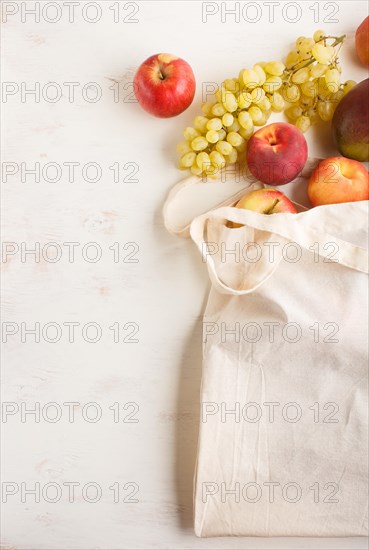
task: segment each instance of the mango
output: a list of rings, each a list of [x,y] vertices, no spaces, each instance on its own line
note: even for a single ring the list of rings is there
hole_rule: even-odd
[[[332,121],[332,135],[334,143],[338,150],[343,156],[360,161],[369,161],[369,78],[356,85],[342,98],[335,111]]]

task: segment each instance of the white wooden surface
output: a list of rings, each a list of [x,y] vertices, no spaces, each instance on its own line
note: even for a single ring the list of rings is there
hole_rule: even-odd
[[[354,59],[353,38],[356,27],[367,14],[367,2],[319,2],[319,14],[313,2],[296,2],[303,15],[299,22],[291,23],[282,15],[283,1],[275,7],[275,22],[271,24],[268,3],[259,3],[262,17],[254,24],[228,14],[222,23],[220,11],[202,22],[203,2],[142,2],[120,3],[120,22],[114,22],[114,2],[101,2],[101,20],[91,24],[81,15],[86,2],[76,2],[74,22],[69,22],[66,4],[60,1],[61,21],[50,23],[57,13],[52,5],[38,21],[22,10],[34,7],[34,2],[2,2],[20,9],[2,22],[2,81],[32,88],[39,81],[41,92],[54,93],[44,85],[55,81],[64,93],[55,104],[28,95],[22,103],[20,90],[2,102],[3,162],[35,164],[79,162],[74,183],[69,181],[65,165],[59,182],[36,181],[28,174],[22,183],[19,172],[2,182],[3,240],[20,249],[3,263],[3,321],[19,329],[3,346],[2,399],[14,413],[2,421],[2,480],[15,490],[2,505],[2,542],[5,548],[61,550],[78,549],[189,548],[193,549],[366,548],[365,539],[196,539],[192,529],[192,482],[198,429],[201,356],[201,316],[209,287],[206,272],[191,242],[171,237],[163,227],[161,211],[166,192],[182,177],[176,168],[175,144],[199,108],[203,83],[219,81],[260,60],[283,57],[296,37],[322,27],[333,34],[348,34],[342,63],[345,77],[360,80],[367,76]],[[182,56],[192,65],[197,79],[197,93],[193,105],[176,119],[160,120],[146,115],[135,102],[128,102],[133,71],[147,56],[164,50]],[[22,242],[32,249],[37,241],[51,259],[56,249],[44,249],[45,243],[58,242],[62,255],[58,262],[21,256]],[[327,129],[320,134],[314,129],[308,136],[311,155],[325,156],[334,152],[329,143]],[[80,167],[89,162],[99,163],[103,175],[96,184],[84,180]],[[89,81],[100,85],[103,95],[97,103],[89,103],[80,91]],[[82,327],[91,321],[101,326],[101,340],[89,344],[82,336]],[[127,181],[115,183],[110,165],[121,163],[121,179],[130,175],[132,162],[138,166],[137,183]],[[82,254],[83,245],[93,242],[101,246],[101,260],[90,264]],[[21,324],[29,328],[40,322],[40,342],[23,332]],[[101,489],[101,500],[93,504],[94,488],[83,495],[82,489],[88,482]],[[20,411],[38,404],[41,410],[40,422]],[[127,263],[130,242],[138,244],[137,263]],[[138,324],[137,343],[122,342],[133,330],[126,323]],[[23,491],[40,483],[40,502]],[[47,342],[56,334],[50,323],[58,323],[62,330],[59,342]],[[75,342],[69,342],[67,322],[76,322]],[[67,402],[77,402],[74,421],[69,422]],[[74,261],[69,261],[67,242],[77,242]],[[65,82],[76,82],[75,97],[71,102]],[[114,343],[113,323],[120,324],[120,343]],[[65,482],[79,483],[71,500]],[[116,264],[111,246],[119,242],[120,260]],[[114,80],[119,81],[120,101],[114,102]],[[94,423],[85,419],[93,417],[98,406],[102,418]],[[113,487],[120,486],[120,503],[115,503]],[[119,403],[119,422],[114,422],[114,403]],[[59,502],[50,502],[58,487],[62,493]],[[50,421],[58,409],[62,416],[56,423]],[[93,5],[85,15],[95,17]],[[86,337],[95,337],[91,327]],[[287,17],[295,18],[293,7]],[[256,17],[251,7],[248,16]]]

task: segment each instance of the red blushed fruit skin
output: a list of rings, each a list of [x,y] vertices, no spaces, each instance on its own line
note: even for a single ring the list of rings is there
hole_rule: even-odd
[[[286,212],[293,213],[297,212],[296,208],[289,198],[278,190],[265,188],[253,191],[244,196],[236,205],[237,208],[242,208],[256,211],[257,212],[267,214],[281,213]]]
[[[155,54],[143,62],[138,69],[134,78],[134,89],[137,100],[145,111],[155,116],[163,118],[167,118],[179,115],[192,103],[195,93],[196,86],[194,74],[189,64],[182,59],[170,54]]]
[[[286,195],[276,189],[263,188],[250,192],[240,199],[235,206],[237,208],[255,211],[261,214],[269,215],[281,213],[297,213],[297,210],[295,206]],[[237,228],[242,227],[242,224],[232,222],[228,222],[228,227],[233,228]]]
[[[331,157],[320,162],[311,175],[308,184],[308,196],[310,201],[313,206],[369,200],[369,174],[363,165],[358,161],[342,157]]]
[[[252,175],[262,182],[269,185],[282,185],[291,181],[300,173],[306,162],[308,153],[307,143],[301,131],[293,125],[288,123],[273,123],[262,128],[256,132],[249,140],[247,147],[247,164]]]
[[[360,61],[364,66],[369,67],[369,16],[367,16],[360,25],[357,29],[355,36],[355,41],[356,51]]]

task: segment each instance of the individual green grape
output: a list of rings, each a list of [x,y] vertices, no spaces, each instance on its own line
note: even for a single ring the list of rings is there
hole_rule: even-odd
[[[274,92],[270,97],[269,102],[271,107],[273,111],[278,112],[280,112],[284,110],[285,104],[283,97],[280,93],[276,92]],[[262,108],[260,104],[259,106]]]
[[[312,57],[311,52],[309,53],[300,53],[299,66],[295,68],[303,68],[306,66],[306,62],[311,61],[312,59]]]
[[[222,127],[222,120],[219,118],[215,118],[217,117],[207,120],[206,127],[207,130],[220,130]]]
[[[218,141],[216,144],[216,150],[224,156],[226,155],[230,155],[232,151],[233,147],[232,146],[229,142],[225,141],[221,140],[223,141]]]
[[[293,83],[297,84],[301,84],[309,79],[309,71],[307,67],[304,67],[294,72],[291,79]]]
[[[238,116],[238,121],[241,127],[245,129],[251,128],[253,125],[253,121],[251,115],[246,111],[241,111]]]
[[[238,132],[245,140],[247,140],[253,135],[254,131],[254,126],[249,127],[251,128],[246,128],[246,129],[241,127]]]
[[[312,49],[315,44],[314,40],[310,38],[305,38],[307,39],[304,39],[298,49],[299,53],[303,55],[310,54],[311,54]]]
[[[320,120],[320,118],[317,112],[316,105],[313,105],[315,106],[309,108],[305,113],[310,119],[311,125],[313,125],[319,122]]]
[[[187,152],[189,153],[185,153],[180,159],[180,167],[186,168],[190,168],[194,162],[196,158],[196,153],[192,152]]]
[[[315,78],[315,80],[309,80],[301,84],[301,91],[303,95],[313,98],[315,98],[318,92],[318,82]]]
[[[188,142],[186,141],[181,141],[181,142],[177,144],[176,148],[177,152],[181,155],[183,155],[186,153],[191,152],[191,148]]]
[[[298,105],[295,105],[288,107],[285,111],[286,116],[293,121],[295,121],[301,116],[303,112],[302,108]]]
[[[266,97],[264,89],[260,87],[257,87],[252,90],[250,94],[251,96],[252,102],[257,105]]]
[[[201,135],[200,134],[198,131],[191,127],[186,127],[183,133],[184,137],[187,141],[191,141],[197,137]]]
[[[254,124],[257,126],[264,126],[266,124],[271,113],[269,112],[263,112],[262,110],[262,116],[260,120],[256,123]]]
[[[334,93],[338,91],[340,86],[340,75],[337,69],[336,68],[332,68],[327,70],[324,77],[328,88],[330,89],[331,93]]]
[[[330,101],[335,104],[337,105],[341,100],[343,98],[344,94],[343,90],[339,89],[338,91],[333,93],[330,98]]]
[[[328,101],[318,101],[317,106],[317,111],[320,117],[323,121],[330,121],[332,118],[334,113],[335,107],[335,106],[332,102]]]
[[[238,104],[235,95],[231,92],[226,92],[224,98],[223,105],[227,111],[232,113],[238,109]]]
[[[290,102],[294,102],[298,101],[301,95],[300,88],[295,84],[291,84],[289,85],[288,85],[283,88],[282,95],[285,101]]]
[[[212,111],[212,108],[214,104],[213,102],[203,102],[201,108],[202,111],[205,115],[210,116]]]
[[[192,174],[197,175],[195,176],[200,176],[202,173],[202,169],[198,166],[196,162],[192,165],[190,169],[191,169]]]
[[[237,162],[238,158],[238,153],[236,149],[234,148],[232,148],[232,150],[229,155],[226,156],[226,162],[229,164],[233,164]]]
[[[231,144],[234,147],[240,146],[244,141],[244,138],[238,133],[234,132],[230,132],[227,136],[227,142]]]
[[[255,64],[253,67],[253,69],[258,76],[259,78],[259,84],[260,86],[263,85],[266,79],[266,74],[264,68],[259,64]]]
[[[316,31],[315,31],[313,35],[313,40],[316,42],[321,41],[326,35],[325,31],[320,29]]]
[[[226,132],[223,128],[219,130],[218,129],[219,140],[224,140],[226,137]]]
[[[312,97],[302,94],[299,101],[302,108],[305,110],[313,106],[315,101]]]
[[[333,57],[335,53],[335,51],[334,47],[330,46],[324,46],[324,45],[320,43],[316,43],[312,49],[312,54],[313,56],[316,60],[317,61],[322,64],[329,64]]]
[[[201,133],[204,133],[206,130],[207,126],[208,118],[200,115],[194,118],[194,125],[195,129]]]
[[[281,76],[283,73],[285,69],[285,65],[281,62],[277,61],[272,61],[274,62],[270,62],[265,65],[265,72],[266,72],[273,76]]]
[[[283,83],[282,79],[278,76],[272,76],[267,78],[263,85],[263,87],[264,91],[271,94],[277,91],[281,87]]]
[[[238,132],[240,128],[240,125],[237,119],[235,118],[231,126],[230,125],[227,129],[228,132]]]
[[[303,43],[306,39],[306,37],[304,36],[299,36],[295,41],[295,43],[296,49],[300,48]]]
[[[234,83],[233,79],[225,79],[222,84],[222,85],[226,90],[233,91]]]
[[[203,136],[198,136],[193,139],[191,143],[191,146],[194,151],[200,151],[207,148],[208,147],[208,143],[207,139]]]
[[[212,164],[209,165],[209,166],[205,168],[204,172],[206,176],[208,176],[212,179],[216,179],[216,174],[218,171],[217,167]]]
[[[332,93],[329,87],[328,87],[324,76],[318,79],[318,95],[320,99],[324,100],[329,99],[332,94]]]
[[[209,155],[212,165],[216,166],[218,170],[224,167],[226,163],[226,161],[223,155],[217,151],[215,150],[213,150]]]
[[[249,69],[251,70],[245,69],[242,72],[242,80],[243,84],[247,90],[251,90],[258,86],[260,81],[259,78],[258,74],[255,70]]]
[[[199,167],[203,170],[204,170],[209,166],[211,165],[211,161],[209,156],[208,153],[204,152],[201,152],[196,155],[196,162],[198,166]]]
[[[261,125],[262,120],[264,120],[264,116],[263,113],[259,107],[254,105],[250,107],[249,111],[248,111],[253,121],[254,125]]]
[[[232,114],[228,112],[224,114],[222,118],[222,124],[226,127],[231,126],[234,120],[234,118]]]
[[[358,84],[353,80],[347,80],[343,85],[342,90],[344,95],[354,87]]]
[[[309,68],[310,77],[314,79],[318,78],[324,75],[327,69],[328,69],[328,65],[319,63],[318,63],[311,65]]]
[[[308,130],[311,124],[310,119],[309,117],[303,115],[299,117],[298,117],[295,123],[296,127],[298,128],[304,133]]]
[[[269,111],[272,107],[271,102],[269,98],[265,96],[264,99],[257,104],[260,109],[265,112],[265,111]],[[279,110],[283,110],[283,108]],[[282,100],[283,102],[283,97]],[[271,95],[270,97],[272,97]]]
[[[218,131],[214,130],[208,130],[208,132],[206,134],[206,140],[210,143],[216,143],[218,140],[219,142],[219,135]]]
[[[222,103],[218,102],[213,105],[211,113],[216,116],[218,117],[222,117],[226,112],[226,110]]]
[[[221,88],[218,88],[215,92],[215,96],[216,102],[221,104],[222,102],[222,92]]]
[[[249,108],[252,102],[251,96],[250,92],[243,91],[242,93],[241,91],[237,99],[238,103],[238,107],[241,109],[245,109]]]
[[[293,50],[289,52],[286,58],[286,67],[287,69],[291,69],[293,67],[299,62],[300,58],[300,57],[296,50]]]
[[[236,150],[240,153],[244,153],[246,151],[247,145],[246,141],[244,139],[243,141],[240,145],[236,146]]]

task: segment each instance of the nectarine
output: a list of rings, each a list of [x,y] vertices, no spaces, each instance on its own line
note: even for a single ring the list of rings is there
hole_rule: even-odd
[[[260,129],[249,139],[247,147],[247,162],[249,170],[257,179],[266,184],[271,185],[280,185],[285,184],[291,181],[300,173],[306,162],[307,158],[307,142],[301,131],[294,125],[287,123],[272,123]]]
[[[308,196],[313,206],[346,202],[360,201],[369,199],[369,174],[363,165],[358,161],[342,157],[331,157],[320,162],[313,172],[308,183]]]

